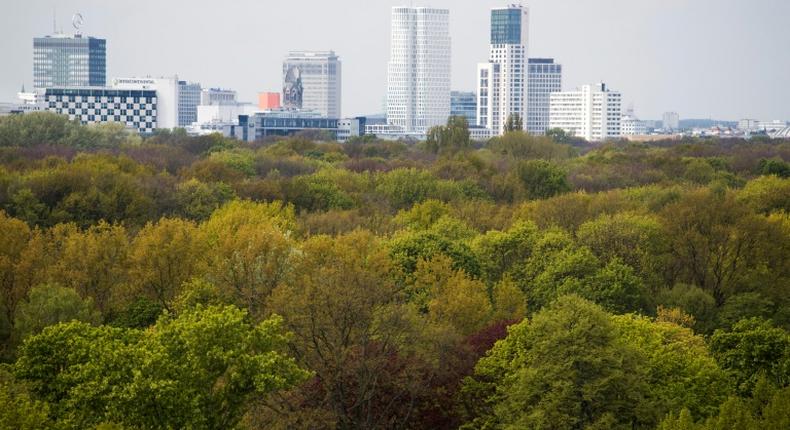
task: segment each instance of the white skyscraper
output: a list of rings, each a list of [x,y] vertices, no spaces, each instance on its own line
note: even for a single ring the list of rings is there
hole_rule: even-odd
[[[562,91],[562,65],[555,63],[553,59],[533,58],[528,59],[528,85],[527,98],[528,102],[527,113],[526,128],[529,133],[533,135],[544,135],[549,128],[550,94],[556,92]]]
[[[387,123],[404,133],[423,134],[433,126],[445,124],[450,114],[451,70],[451,41],[449,31],[449,11],[445,9],[438,9],[419,7],[393,7],[392,14],[391,54],[388,71],[387,108]]]
[[[621,108],[622,98],[620,93],[607,89],[604,83],[593,85],[585,85],[575,91],[567,91],[550,94],[550,121],[549,128],[560,128],[572,135],[583,138],[589,141],[599,141],[621,137]]]
[[[341,117],[341,63],[338,56],[332,51],[291,51],[283,63],[283,106],[289,108],[319,112],[324,117],[337,119]]]
[[[529,10],[519,5],[512,5],[504,8],[496,8],[491,10],[491,33],[489,62],[478,64],[478,104],[477,125],[491,129],[494,135],[502,134],[509,117],[519,117],[523,127],[526,123],[527,111],[527,71]]]

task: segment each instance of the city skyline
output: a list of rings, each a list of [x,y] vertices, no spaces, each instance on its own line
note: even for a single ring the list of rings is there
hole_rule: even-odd
[[[0,27],[6,42],[0,50],[7,63],[0,71],[0,100],[11,101],[22,84],[32,88],[32,38],[52,33],[52,10],[56,3],[59,26],[70,33],[70,16],[77,11],[85,16],[84,34],[107,39],[107,79],[120,76],[163,76],[176,74],[184,80],[237,89],[241,99],[253,102],[258,92],[277,90],[281,82],[281,59],[290,50],[333,50],[345,60],[343,110],[346,116],[379,112],[386,87],[390,9],[405,2],[377,1],[304,2],[298,13],[285,5],[243,1],[235,3],[232,8],[245,11],[228,20],[210,14],[209,2],[161,4],[143,0],[131,4],[120,0],[109,6],[95,0],[42,1],[4,3]],[[780,54],[790,38],[788,30],[782,29],[780,17],[790,12],[790,3],[772,0],[749,2],[700,0],[692,3],[679,0],[647,0],[636,5],[620,0],[553,2],[539,0],[521,3],[531,10],[530,57],[552,57],[564,65],[564,90],[603,80],[623,93],[625,105],[634,105],[640,119],[659,119],[664,111],[678,111],[682,118],[709,118],[732,120],[743,118],[788,119],[790,90],[785,83],[790,67],[789,57]],[[489,10],[509,3],[499,1],[475,1],[462,7],[453,2],[439,0],[414,5],[450,8],[450,33],[453,40],[452,90],[469,91],[474,89],[475,65],[488,54]],[[616,6],[619,18],[607,17],[607,8]],[[211,25],[199,24],[209,16]],[[180,25],[170,23],[177,15]]]

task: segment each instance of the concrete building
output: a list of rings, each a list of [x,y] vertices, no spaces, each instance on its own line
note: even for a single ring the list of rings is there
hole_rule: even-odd
[[[549,128],[550,104],[550,94],[562,91],[562,65],[554,62],[554,59],[546,58],[529,58],[528,64],[527,116],[526,123],[526,128],[529,133],[533,135],[544,135]]]
[[[504,8],[496,8],[491,11],[490,51],[488,62],[479,64],[477,69],[478,97],[477,125],[491,129],[494,135],[501,135],[504,131],[505,125],[509,117],[518,117],[526,124],[527,110],[527,71],[529,14],[528,9],[519,5],[511,5]]]
[[[33,80],[35,88],[40,89],[55,87],[101,87],[106,85],[106,40],[98,38],[84,36],[80,34],[69,35],[63,34],[56,34],[33,39]]]
[[[262,110],[267,110],[278,109],[282,106],[281,101],[281,94],[274,92],[262,92],[258,94],[258,107]]]
[[[200,84],[183,81],[178,82],[179,87],[178,98],[179,96],[178,111],[178,127],[186,127],[197,121],[197,107],[200,103],[202,89]]]
[[[608,89],[604,83],[593,85],[585,85],[574,91],[567,91],[552,93],[550,97],[550,115],[549,128],[559,128],[574,136],[580,137],[590,141],[600,141],[621,137],[621,110],[622,98],[620,93]]]
[[[466,118],[470,126],[476,125],[477,123],[476,117],[477,113],[477,95],[473,92],[468,92],[452,91],[451,93],[450,116],[461,116]]]
[[[171,129],[179,127],[179,93],[180,87],[177,75],[172,77],[167,77],[153,78],[149,77],[143,78],[116,78],[112,80],[111,89],[126,90],[154,91],[156,95],[156,114],[157,120],[155,128],[160,128]]]
[[[347,118],[338,120],[337,138],[338,142],[344,143],[353,137],[359,137],[365,135],[366,125],[366,117],[356,117],[354,118]]]
[[[339,118],[341,114],[342,71],[340,58],[332,51],[291,51],[283,63],[283,106],[290,109],[315,111],[328,118]]]
[[[621,136],[643,136],[647,134],[647,127],[645,123],[631,113],[632,114],[627,114],[621,117]]]
[[[663,115],[662,124],[662,128],[666,131],[676,131],[680,129],[680,121],[679,114],[675,112],[665,112]]]
[[[451,53],[451,42],[449,30],[449,10],[420,7],[392,7],[390,60],[388,66],[387,109],[387,121],[391,129],[398,130],[404,134],[423,135],[432,127],[446,123],[450,113]]]
[[[201,94],[200,105],[230,104],[237,104],[237,94],[235,90],[216,88],[203,88]]]

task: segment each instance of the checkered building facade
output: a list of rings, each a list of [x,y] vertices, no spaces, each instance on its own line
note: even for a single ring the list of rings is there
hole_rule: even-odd
[[[68,115],[70,119],[79,121],[84,124],[111,122],[118,122],[141,133],[152,133],[157,127],[157,98],[156,91],[148,90],[124,90],[88,88],[47,88],[44,99],[47,110],[60,114]]]

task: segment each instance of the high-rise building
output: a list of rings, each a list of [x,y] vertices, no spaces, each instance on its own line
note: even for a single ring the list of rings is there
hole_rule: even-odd
[[[589,141],[600,141],[621,137],[621,111],[622,97],[620,93],[608,89],[604,83],[593,85],[585,85],[574,91],[557,92],[550,95],[550,118],[549,129],[559,128],[571,135],[583,138]]]
[[[470,126],[476,125],[477,103],[477,95],[473,92],[468,92],[452,91],[451,93],[450,116],[461,116],[466,118]]]
[[[451,59],[451,40],[449,30],[449,10],[420,7],[392,7],[390,62],[388,66],[387,109],[387,122],[390,127],[406,134],[424,134],[432,127],[446,123],[450,113]]]
[[[84,36],[80,34],[69,35],[63,34],[56,34],[48,36],[34,38],[33,71],[34,87],[40,89],[54,87],[85,87],[89,86],[100,87],[106,85],[106,40],[98,38]]]
[[[526,123],[526,128],[529,133],[535,135],[544,135],[549,128],[550,100],[550,94],[556,92],[562,91],[562,65],[555,63],[553,59],[529,58],[528,64],[527,116]]]
[[[501,135],[509,118],[519,118],[522,124],[526,124],[527,108],[527,69],[529,13],[527,8],[519,5],[511,5],[504,8],[494,8],[491,12],[491,32],[489,62],[478,64],[478,112],[477,117],[478,125],[491,129],[493,134]]]
[[[178,127],[186,127],[197,121],[197,107],[200,103],[201,99],[202,88],[200,84],[183,81],[178,81],[179,90],[178,97],[179,101],[178,110]]]
[[[341,61],[334,51],[291,51],[283,63],[283,106],[286,108],[309,111],[315,111],[328,118],[339,118],[341,114]]]
[[[679,114],[675,112],[665,112],[663,115],[662,126],[665,131],[675,131],[680,129],[680,123]]]
[[[277,109],[281,107],[281,94],[274,92],[261,92],[258,96],[258,107],[262,110],[268,110]]]

